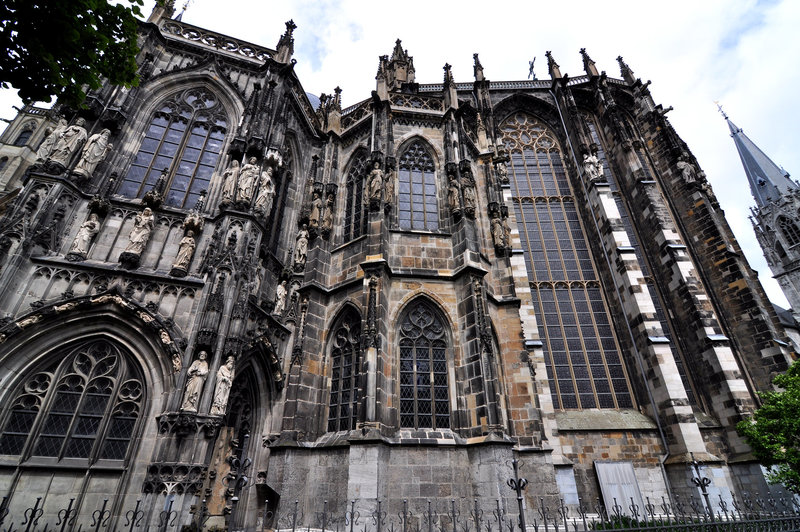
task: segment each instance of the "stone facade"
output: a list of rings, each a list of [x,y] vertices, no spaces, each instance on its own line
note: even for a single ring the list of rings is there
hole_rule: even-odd
[[[138,502],[146,526],[157,526],[160,512],[170,508],[179,524],[249,529],[298,500],[308,526],[321,500],[339,510],[356,498],[364,509],[379,498],[388,512],[400,512],[404,500],[417,511],[430,499],[497,499],[513,515],[514,495],[506,484],[514,458],[523,460],[527,506],[600,498],[597,462],[630,462],[643,495],[696,494],[687,465],[692,454],[710,467],[719,494],[743,489],[736,472],[748,475],[748,489],[768,489],[734,425],[752,411],[759,391],[794,358],[775,312],[740,250],[704,176],[646,87],[620,58],[621,80],[602,75],[582,49],[586,75],[568,79],[548,54],[550,80],[490,83],[476,54],[473,82],[456,83],[447,64],[442,84],[417,84],[411,57],[398,40],[391,54],[380,57],[374,96],[343,110],[338,88],[314,109],[293,70],[293,22],[273,50],[176,21],[159,5],[140,30],[140,86],[128,90],[107,86],[89,94],[86,109],[22,110],[3,135],[1,185],[9,195],[0,226],[0,490],[12,512],[22,514],[33,496],[42,498],[45,515],[55,515],[73,497],[80,516],[90,516],[106,498],[115,524]],[[82,127],[90,144],[68,145],[66,127]],[[91,169],[87,145],[102,159]],[[32,131],[21,146],[13,146],[25,127]],[[108,128],[108,143],[95,135]]]

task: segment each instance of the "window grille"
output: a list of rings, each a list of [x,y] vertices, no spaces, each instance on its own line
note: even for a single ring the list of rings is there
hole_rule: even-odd
[[[191,207],[196,203],[201,191],[207,190],[224,142],[228,119],[215,95],[201,88],[193,88],[168,98],[154,114],[137,153],[118,191],[122,196],[141,197],[155,184],[163,169],[167,169],[169,178],[165,191],[165,205],[179,207]]]
[[[368,170],[368,159],[366,151],[362,150],[355,155],[350,165],[346,180],[346,199],[344,233],[344,241],[346,242],[359,237],[365,232],[366,226],[366,206],[364,202],[364,194],[365,180]]]
[[[508,118],[501,126],[502,139],[510,155],[509,174],[513,198],[537,319],[543,332],[546,367],[554,405],[561,409],[604,408],[628,408],[633,406],[629,385],[589,249],[566,173],[561,149],[553,134],[542,122],[527,114],[519,113]]]
[[[352,430],[356,428],[358,409],[360,398],[358,384],[360,355],[361,349],[361,318],[356,312],[349,310],[342,318],[335,329],[332,342],[331,357],[332,362],[331,371],[330,396],[328,419],[328,431],[332,432],[344,430]]]
[[[58,461],[67,458],[88,460],[91,464],[98,460],[124,460],[143,407],[144,386],[142,376],[117,346],[105,340],[94,340],[64,350],[50,366],[33,374],[9,402],[0,434],[0,454],[53,458]]]
[[[439,220],[437,190],[434,161],[430,154],[421,141],[414,141],[401,155],[399,161],[397,207],[399,227],[403,229],[432,230],[437,230],[439,226]]]
[[[400,427],[405,428],[430,428],[437,429],[450,428],[449,393],[447,373],[447,362],[448,340],[443,321],[428,302],[420,301],[413,304],[401,320],[399,349],[400,377]]]

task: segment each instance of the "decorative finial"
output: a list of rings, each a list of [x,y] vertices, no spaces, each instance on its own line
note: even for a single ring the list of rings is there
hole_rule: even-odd
[[[558,79],[562,78],[559,66],[552,56],[551,51],[546,51],[545,55],[546,55],[548,62],[548,69],[551,79]]]
[[[476,81],[482,81],[485,79],[482,65],[479,59],[478,52],[473,54],[474,65],[473,70],[474,68],[474,74]]]
[[[453,77],[451,71],[451,65],[448,63],[446,63],[443,68],[444,72],[444,83],[448,83],[453,81]]]

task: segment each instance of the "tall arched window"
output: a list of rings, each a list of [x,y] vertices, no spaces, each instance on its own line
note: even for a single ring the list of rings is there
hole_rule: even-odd
[[[399,160],[398,186],[398,194],[397,198],[399,226],[404,229],[435,230],[439,229],[439,221],[437,191],[434,161],[429,152],[421,141],[416,140],[404,151]]]
[[[55,463],[67,459],[79,459],[84,463],[93,463],[99,460],[121,460],[125,458],[143,407],[144,395],[143,379],[136,365],[114,344],[101,338],[63,349],[52,364],[33,374],[7,402],[8,408],[2,417],[2,430],[0,434],[0,455],[23,455],[24,460],[32,457],[51,458]]]
[[[26,146],[31,137],[33,133],[33,129],[27,128],[20,133],[14,142],[14,146]]]
[[[151,121],[138,152],[118,191],[122,196],[141,197],[155,184],[162,171],[166,169],[169,180],[166,184],[165,204],[178,207],[192,207],[199,197],[200,192],[207,189],[220,154],[225,137],[228,119],[216,96],[204,88],[194,88],[172,95],[161,105]]]
[[[366,208],[364,200],[364,192],[365,180],[368,170],[368,159],[366,151],[361,150],[354,156],[349,169],[346,180],[346,199],[344,233],[344,241],[347,242],[360,236],[364,233],[366,224]]]
[[[328,432],[347,430],[352,430],[356,428],[359,400],[358,378],[360,373],[359,365],[361,348],[361,318],[354,310],[348,309],[338,322],[334,330],[331,349],[331,366],[330,399],[328,417]]]
[[[422,300],[413,303],[401,319],[399,347],[400,379],[400,428],[428,428],[441,429],[450,427],[449,392],[447,374],[447,362],[448,336],[442,319],[439,314],[429,302]]]
[[[800,231],[795,223],[782,216],[778,218],[778,224],[786,239],[786,240],[790,247],[795,245],[800,244]]]
[[[504,121],[501,127],[503,141],[510,155],[509,174],[515,211],[523,247],[535,310],[545,341],[545,360],[554,406],[561,409],[594,408],[627,408],[633,406],[626,372],[621,360],[617,343],[572,192],[568,182],[560,146],[546,125],[529,115],[518,112]]]

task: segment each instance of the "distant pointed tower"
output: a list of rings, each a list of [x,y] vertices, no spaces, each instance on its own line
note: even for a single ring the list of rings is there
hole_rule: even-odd
[[[756,205],[751,210],[752,214],[750,218],[768,264],[781,287],[796,316],[800,313],[800,185],[791,179],[788,173],[778,166],[763,152],[722,112],[727,122],[742,162]]]

